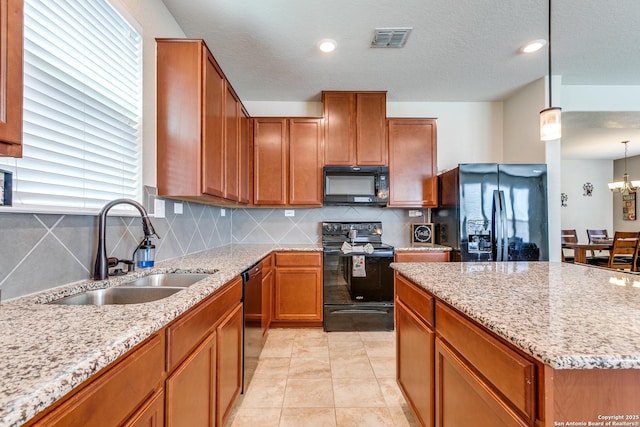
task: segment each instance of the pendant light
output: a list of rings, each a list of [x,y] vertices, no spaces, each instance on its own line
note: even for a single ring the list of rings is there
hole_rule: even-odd
[[[625,145],[624,166],[624,170],[623,181],[619,181],[608,183],[609,189],[613,192],[619,192],[624,195],[628,195],[630,193],[634,193],[640,186],[640,181],[635,180],[633,181],[629,181],[629,176],[627,170],[627,145],[630,141],[621,141]]]
[[[551,34],[551,0],[549,0],[548,21],[548,107],[544,109],[540,112],[540,137],[541,141],[548,141],[562,138],[561,137],[561,108],[557,107],[552,107],[552,75]]]

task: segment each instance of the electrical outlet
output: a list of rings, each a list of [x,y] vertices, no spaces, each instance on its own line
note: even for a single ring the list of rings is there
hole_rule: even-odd
[[[284,212],[284,216],[287,217],[294,217],[295,215],[295,210],[285,210]]]
[[[183,204],[181,203],[174,203],[174,214],[183,214]]]
[[[418,210],[409,210],[409,217],[418,217],[423,216],[423,215],[422,211]]]
[[[157,218],[165,218],[165,200],[155,199],[154,202],[154,217]]]
[[[226,210],[223,208],[221,208],[220,211],[220,215],[221,217],[225,217],[226,215]]]

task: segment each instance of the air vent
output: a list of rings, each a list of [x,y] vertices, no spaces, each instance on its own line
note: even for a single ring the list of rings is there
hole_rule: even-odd
[[[374,31],[374,35],[371,44],[371,48],[403,48],[410,33],[412,28],[408,27],[406,28],[376,28]]]

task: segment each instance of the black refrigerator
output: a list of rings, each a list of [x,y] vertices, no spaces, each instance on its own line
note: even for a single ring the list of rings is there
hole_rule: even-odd
[[[439,175],[440,207],[434,210],[432,220],[435,225],[435,242],[453,248],[452,261],[549,261],[548,242],[547,169],[545,164],[496,164],[478,163],[476,164],[461,164],[456,168]]]

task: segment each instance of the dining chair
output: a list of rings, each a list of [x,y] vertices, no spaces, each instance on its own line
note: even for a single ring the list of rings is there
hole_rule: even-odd
[[[599,240],[608,240],[609,238],[608,231],[605,229],[586,229],[589,244],[595,243]],[[589,257],[587,262],[597,264],[608,262],[609,254],[607,253],[596,257],[595,251],[592,250],[590,259]],[[601,251],[597,251],[600,253]]]
[[[635,270],[638,256],[638,243],[640,239],[640,232],[614,232],[613,245],[610,251],[609,259],[607,265],[608,268],[617,269],[624,269]]]
[[[578,243],[577,233],[575,229],[568,229],[566,230],[561,230],[561,244],[572,243]],[[565,256],[564,252],[564,248],[561,249],[562,259],[563,262],[574,262],[574,256]]]

